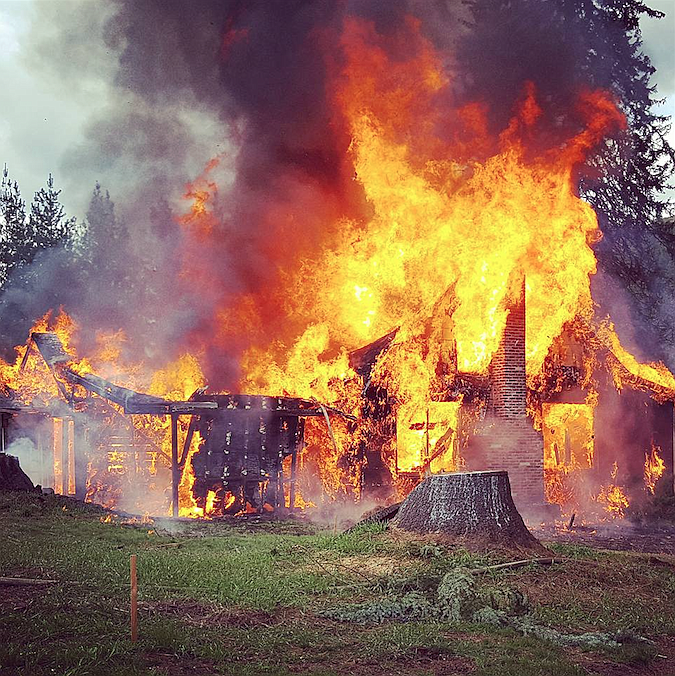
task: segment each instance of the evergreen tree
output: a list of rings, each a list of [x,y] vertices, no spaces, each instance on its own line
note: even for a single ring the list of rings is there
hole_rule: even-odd
[[[99,279],[105,279],[106,283],[114,287],[123,287],[129,266],[128,245],[128,232],[125,224],[116,217],[114,203],[111,199],[108,191],[103,192],[101,185],[97,182],[91,198],[86,216],[86,233],[84,237],[84,250],[90,264],[92,273]]]
[[[74,218],[67,218],[59,199],[60,191],[55,189],[53,178],[50,174],[47,185],[36,193],[28,215],[16,183],[10,180],[5,169],[0,196],[0,206],[2,217],[2,231],[1,248],[4,277],[0,299],[0,345],[10,346],[23,339],[36,318],[63,304],[75,304],[80,286],[78,276],[79,269],[74,259],[71,246],[72,236],[76,223]]]
[[[606,40],[615,58],[605,58],[606,67],[595,85],[610,88],[627,118],[627,126],[589,159],[580,178],[579,187],[581,195],[592,204],[598,216],[603,236],[596,250],[601,268],[615,278],[631,297],[635,331],[639,343],[652,346],[651,357],[664,359],[675,366],[675,314],[672,307],[675,284],[675,240],[667,220],[674,206],[664,197],[664,190],[672,179],[675,165],[675,153],[666,139],[670,126],[669,119],[656,113],[655,87],[649,82],[655,70],[643,52],[639,21],[641,16],[663,17],[638,0],[606,0],[597,7],[589,0],[565,1],[581,8],[581,18],[594,20],[589,32]],[[593,56],[589,55],[588,70],[592,72]]]
[[[26,215],[25,202],[21,197],[19,187],[16,181],[12,181],[9,177],[6,165],[3,171],[3,177],[0,186],[0,287],[4,285],[9,275],[14,268],[25,262],[25,243]]]
[[[54,188],[53,176],[49,174],[46,188],[42,188],[35,194],[27,224],[26,233],[27,245],[32,247],[36,254],[38,250],[51,248],[61,245],[65,245],[76,222],[75,218],[66,218],[64,209],[58,198],[61,191]]]

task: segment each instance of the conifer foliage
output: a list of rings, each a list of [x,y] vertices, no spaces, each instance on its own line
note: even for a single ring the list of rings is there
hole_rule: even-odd
[[[31,266],[36,263],[36,257],[40,251],[61,247],[67,243],[75,227],[75,218],[67,218],[63,206],[59,200],[60,190],[55,189],[53,177],[49,175],[46,186],[36,192],[28,214],[18,184],[10,178],[5,166],[0,187],[0,285],[4,287],[12,277],[25,276]]]
[[[52,174],[48,175],[47,185],[36,192],[31,207],[26,230],[27,241],[34,250],[47,249],[64,244],[68,238],[75,223],[76,218],[66,218],[64,208],[59,201],[60,190],[55,190]]]
[[[2,181],[0,185],[0,286],[4,285],[11,270],[27,262],[28,249],[25,243],[26,215],[25,202],[22,198],[17,182],[10,179],[6,166],[3,171]]]

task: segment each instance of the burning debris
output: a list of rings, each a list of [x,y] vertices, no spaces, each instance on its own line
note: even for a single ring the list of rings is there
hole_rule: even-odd
[[[32,332],[31,338],[50,370],[60,393],[74,411],[87,414],[90,394],[95,394],[124,415],[168,416],[171,422],[171,456],[162,455],[169,460],[172,476],[171,509],[175,517],[187,510],[189,516],[207,516],[238,513],[243,510],[255,512],[296,506],[296,472],[298,451],[303,441],[304,417],[321,417],[332,436],[330,416],[340,412],[316,402],[302,399],[236,395],[208,395],[201,387],[186,401],[175,401],[140,393],[114,384],[92,373],[80,372],[71,355],[67,353],[56,333]],[[76,494],[74,419],[67,420],[67,469],[63,465],[63,419],[54,417],[54,484],[63,492],[67,480],[69,494]],[[108,472],[125,472],[123,452],[108,452]],[[105,488],[93,474],[89,476],[87,498],[97,499]],[[181,415],[190,415],[190,420],[180,456],[179,449],[178,421]],[[184,494],[182,512],[179,497],[181,486]],[[284,479],[284,462],[287,458],[289,467]],[[196,434],[199,441],[198,445],[192,445]],[[23,361],[29,353],[27,347]]]
[[[554,376],[567,370],[565,350],[554,351],[546,362],[546,380],[528,388],[524,375],[524,310],[510,312],[502,355],[484,379],[447,375],[446,401],[429,401],[422,409],[392,397],[385,386],[374,381],[387,359],[397,358],[396,332],[349,356],[350,368],[362,394],[358,417],[308,399],[254,395],[210,395],[203,386],[183,401],[140,393],[91,373],[92,366],[68,353],[58,334],[36,330],[18,359],[26,370],[31,359],[31,343],[36,346],[46,368],[44,387],[52,403],[32,410],[41,421],[51,417],[51,452],[54,464],[47,482],[58,492],[82,496],[112,508],[124,503],[125,494],[145,491],[144,502],[153,512],[200,517],[284,509],[335,499],[343,487],[323,481],[321,461],[330,449],[334,454],[338,476],[348,476],[354,491],[352,498],[385,500],[404,495],[426,476],[466,468],[473,470],[510,468],[521,510],[528,511],[522,500],[538,495],[565,511],[591,515],[598,510],[612,518],[622,518],[629,503],[626,486],[617,482],[619,465],[614,461],[605,479],[599,470],[596,436],[597,419],[607,393],[601,393],[599,364],[605,363],[605,383],[616,383],[618,363],[597,336],[576,339],[574,375]],[[651,450],[642,454],[645,492],[653,494],[656,482],[666,469],[662,448],[653,441],[660,435],[667,441],[667,426],[663,430],[649,429]],[[17,394],[30,397],[35,390],[34,376],[39,364],[32,362],[29,371],[17,371]],[[633,392],[649,407],[648,380],[629,380],[630,372],[620,381],[635,383]],[[672,425],[672,401],[655,404],[654,411]],[[515,453],[513,443],[531,444],[530,456]],[[44,452],[44,423],[32,435]],[[661,402],[666,386],[656,382],[652,396]],[[530,457],[526,470],[516,468],[522,457]],[[11,412],[11,418],[22,412],[20,405]],[[612,387],[616,401],[623,397]],[[24,376],[31,386],[22,388]]]
[[[657,481],[662,477],[666,468],[665,463],[660,454],[662,449],[652,443],[652,447],[650,452],[645,454],[644,475],[644,483],[649,492],[654,496]]]

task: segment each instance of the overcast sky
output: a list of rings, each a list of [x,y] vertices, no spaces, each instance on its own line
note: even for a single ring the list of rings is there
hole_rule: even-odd
[[[105,106],[106,94],[105,78],[90,78],[76,90],[59,82],[54,72],[35,66],[29,38],[30,28],[38,2],[49,2],[73,14],[73,22],[77,21],[77,5],[69,0],[0,0],[0,78],[3,93],[0,106],[0,163],[7,163],[11,176],[17,180],[27,201],[45,181],[49,172],[53,172],[57,186],[65,188],[62,198],[69,214],[82,217],[86,208],[86,203],[97,176],[91,176],[91,185],[82,186],[70,184],[63,166],[65,155],[82,140],[83,128],[96,110]],[[675,0],[646,0],[649,5],[664,12],[666,17],[660,20],[643,21],[644,47],[657,70],[655,78],[659,96],[666,98],[666,103],[657,109],[664,114],[675,116]],[[675,132],[670,132],[671,143],[675,146]]]

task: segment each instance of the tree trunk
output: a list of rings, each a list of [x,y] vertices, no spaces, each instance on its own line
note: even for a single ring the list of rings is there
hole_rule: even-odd
[[[455,537],[465,537],[486,540],[504,545],[531,548],[542,548],[540,544],[527,529],[513,502],[508,475],[505,470],[431,475],[414,489],[403,502],[396,517],[392,522],[395,527],[402,530],[419,534],[434,533]]]

